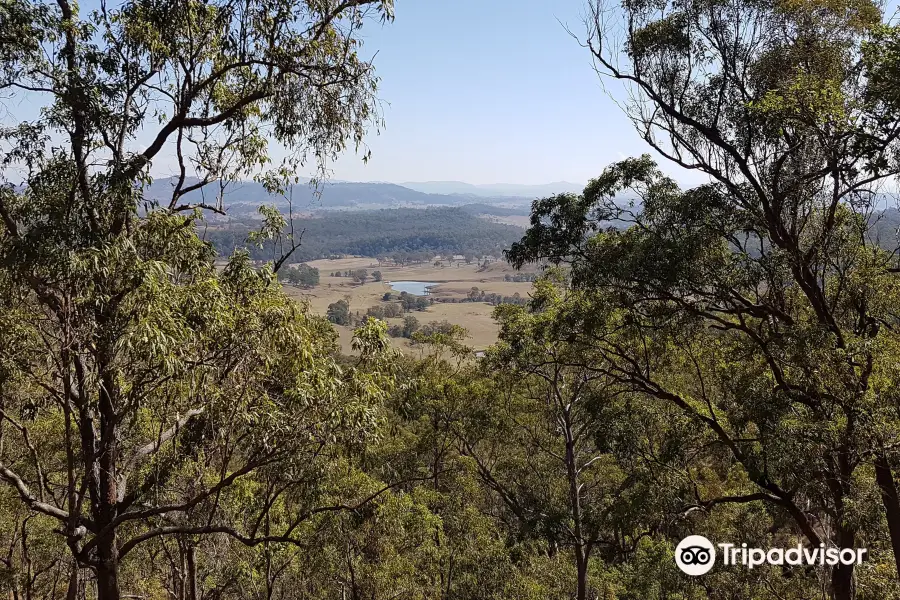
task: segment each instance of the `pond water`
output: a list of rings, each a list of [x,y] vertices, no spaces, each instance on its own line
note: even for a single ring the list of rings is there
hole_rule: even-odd
[[[406,292],[414,295],[423,296],[428,294],[428,288],[438,284],[434,282],[408,281],[394,281],[389,283],[393,291],[400,293],[401,292]]]

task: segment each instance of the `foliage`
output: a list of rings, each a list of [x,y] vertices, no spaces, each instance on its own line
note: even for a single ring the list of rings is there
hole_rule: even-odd
[[[367,316],[371,316],[380,319],[397,318],[403,316],[403,307],[398,303],[390,302],[385,304],[371,307],[366,312]]]
[[[342,299],[328,305],[326,315],[328,320],[337,325],[342,325],[346,326],[351,324],[351,317],[349,304],[347,300]]]
[[[432,302],[432,299],[424,296],[418,296],[404,291],[400,293],[399,297],[400,305],[408,312],[414,310],[421,311],[425,311]]]
[[[410,339],[415,332],[419,330],[420,325],[417,319],[413,315],[408,315],[404,317],[402,324],[394,325],[389,328],[388,332],[391,337],[400,337]]]
[[[367,269],[358,269],[353,272],[353,277],[354,281],[363,284],[367,281],[368,277],[369,277]]]
[[[309,288],[319,285],[320,277],[318,268],[311,267],[305,263],[303,263],[296,267],[292,266],[279,270],[278,275],[279,279],[287,282],[293,285],[298,285]]]

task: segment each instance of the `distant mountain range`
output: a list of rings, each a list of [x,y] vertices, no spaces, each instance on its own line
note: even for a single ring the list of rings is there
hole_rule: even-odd
[[[583,191],[584,185],[565,181],[536,185],[512,184],[484,184],[478,185],[455,181],[430,181],[428,182],[407,182],[399,184],[407,188],[430,194],[448,194],[471,195],[483,197],[517,197],[531,199],[540,198],[566,192],[579,193]]]
[[[323,183],[316,189],[305,183],[294,185],[288,195],[292,200],[294,212],[309,212],[325,210],[367,210],[385,208],[419,208],[433,206],[459,206],[475,202],[506,207],[529,208],[532,198],[523,196],[462,194],[426,192],[391,183],[366,183],[336,181]],[[286,197],[271,195],[260,184],[250,181],[231,183],[224,193],[224,204],[229,213],[235,216],[255,212],[260,204],[275,204],[282,208],[287,206]],[[155,179],[144,193],[145,198],[163,203],[168,202],[177,179],[172,178]],[[181,200],[185,203],[214,203],[219,189],[214,182],[201,190],[192,191]],[[186,186],[196,183],[196,179],[186,180]]]

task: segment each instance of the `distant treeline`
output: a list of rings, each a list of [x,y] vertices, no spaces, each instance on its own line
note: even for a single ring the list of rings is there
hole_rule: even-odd
[[[476,215],[484,214],[496,216],[530,216],[531,212],[529,206],[525,206],[520,208],[508,208],[500,207],[483,203],[474,203],[461,206],[460,209],[471,214]]]
[[[497,293],[487,292],[476,287],[472,287],[470,291],[465,298],[435,298],[434,300],[438,302],[449,303],[474,302],[485,302],[494,306],[505,304],[510,304],[522,306],[527,304],[529,299],[521,296],[518,292],[511,296],[506,296]]]
[[[519,273],[511,274],[507,273],[504,277],[504,280],[508,282],[533,282],[537,280],[540,274],[536,273]]]
[[[455,254],[478,256],[494,255],[499,257],[504,249],[521,238],[523,231],[518,227],[490,222],[457,208],[430,208],[426,209],[388,209],[372,211],[337,212],[321,213],[312,218],[294,220],[295,231],[303,232],[301,245],[291,259],[305,261],[337,255],[385,256],[398,253]],[[229,255],[237,248],[247,247],[254,259],[271,259],[273,255],[271,245],[263,248],[251,247],[246,243],[248,233],[257,227],[259,223],[249,220],[238,220],[227,225],[206,230],[205,236],[214,246],[220,255]]]

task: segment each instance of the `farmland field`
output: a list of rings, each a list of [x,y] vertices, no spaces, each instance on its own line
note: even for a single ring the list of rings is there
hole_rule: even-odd
[[[411,281],[434,282],[435,286],[431,288],[431,295],[437,299],[465,298],[473,286],[485,292],[511,296],[517,293],[525,298],[530,292],[532,284],[528,282],[508,282],[503,279],[506,274],[517,272],[501,260],[482,267],[476,264],[467,265],[462,261],[436,268],[433,263],[402,266],[379,264],[374,258],[357,258],[327,259],[311,261],[306,264],[320,269],[320,284],[312,289],[303,289],[291,286],[284,286],[290,296],[308,301],[312,311],[325,316],[328,305],[341,299],[348,299],[352,313],[364,315],[368,308],[382,304],[382,296],[391,289],[389,281]],[[462,303],[436,302],[424,311],[415,311],[411,313],[423,325],[430,322],[446,320],[467,329],[469,336],[464,342],[476,350],[484,349],[497,340],[497,327],[491,316],[494,307],[484,302],[466,302]],[[377,270],[381,271],[383,278],[381,282],[368,281],[361,285],[346,277],[332,277],[332,273],[365,268],[370,274]],[[352,327],[334,326],[339,333],[343,351],[349,354]],[[405,352],[416,351],[405,338],[392,338],[394,344]],[[388,319],[389,324],[401,323],[402,318]]]

